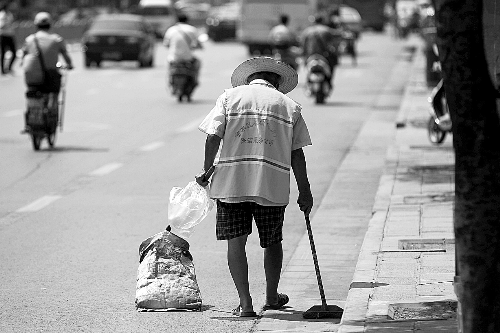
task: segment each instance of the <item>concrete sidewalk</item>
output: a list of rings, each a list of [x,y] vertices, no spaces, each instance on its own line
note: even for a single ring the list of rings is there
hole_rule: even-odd
[[[369,220],[368,231],[360,237],[361,249],[346,301],[327,298],[328,305],[337,305],[344,309],[342,319],[305,320],[301,314],[313,305],[321,304],[308,238],[304,236],[290,262],[284,269],[279,290],[291,296],[291,306],[279,311],[265,311],[254,328],[253,332],[457,332],[456,313],[456,300],[452,283],[454,275],[454,243],[452,215],[454,192],[454,155],[450,136],[441,146],[433,146],[427,138],[427,123],[429,118],[427,97],[430,91],[425,83],[425,60],[420,39],[410,41],[417,49],[408,68],[402,67],[394,71],[394,75],[410,75],[396,120],[393,113],[374,113],[365,125],[351,151],[340,168],[331,186],[313,219],[313,230],[322,230],[314,235],[325,291],[335,287],[335,281],[328,280],[329,272],[342,269],[349,244],[342,244],[342,235],[336,234],[335,223],[356,224],[362,219]],[[368,211],[370,215],[366,217],[366,207],[356,207],[351,204],[361,200],[350,197],[349,187],[359,196],[359,187],[366,190],[366,196],[375,195],[375,203]],[[386,102],[382,96],[380,105]]]
[[[454,193],[454,155],[451,136],[440,146],[433,146],[427,138],[427,123],[429,119],[428,89],[425,84],[425,58],[419,49],[415,55],[410,79],[397,120],[398,128],[394,144],[388,151],[385,173],[382,177],[373,212],[361,251],[346,305],[339,332],[457,332],[456,309],[457,305],[452,283],[455,274],[453,221],[452,216]],[[357,289],[356,285],[364,286]]]

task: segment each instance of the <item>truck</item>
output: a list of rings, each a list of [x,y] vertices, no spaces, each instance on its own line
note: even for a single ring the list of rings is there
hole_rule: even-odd
[[[271,54],[272,48],[269,39],[269,33],[272,28],[280,23],[279,19],[281,15],[287,15],[289,18],[289,28],[298,35],[313,22],[317,7],[317,0],[241,0],[241,18],[238,25],[237,34],[238,40],[247,46],[250,55],[258,54],[263,55]]]
[[[379,32],[383,31],[387,19],[386,18],[384,10],[387,2],[387,0],[344,0],[342,4],[355,8],[359,12],[364,23],[364,28],[370,28],[374,30]]]

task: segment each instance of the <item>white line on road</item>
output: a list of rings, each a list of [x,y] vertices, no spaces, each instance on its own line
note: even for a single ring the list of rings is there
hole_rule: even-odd
[[[195,129],[197,129],[201,122],[203,121],[204,117],[197,119],[179,128],[176,132],[178,133],[182,133],[189,132]]]
[[[165,143],[161,141],[156,141],[143,146],[143,147],[140,148],[141,151],[152,151],[157,149],[163,146],[164,146]]]
[[[114,171],[123,166],[123,164],[121,163],[109,163],[97,169],[90,173],[90,175],[95,176],[102,176],[110,173]]]
[[[61,198],[61,196],[57,195],[48,195],[42,197],[27,205],[17,210],[16,212],[22,213],[23,212],[32,212],[39,211],[53,202]]]

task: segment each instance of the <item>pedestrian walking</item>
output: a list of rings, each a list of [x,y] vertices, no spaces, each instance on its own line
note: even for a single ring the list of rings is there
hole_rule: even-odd
[[[0,6],[0,57],[1,71],[2,75],[11,72],[13,64],[16,58],[15,30],[13,25],[14,23],[14,16],[10,10],[11,2],[6,2]],[[7,50],[10,50],[11,54],[10,62],[6,68],[5,63],[5,58]]]
[[[233,88],[225,90],[217,100],[215,106],[198,128],[206,134],[204,169],[195,178],[201,186],[208,186],[207,171],[214,170],[210,187],[210,196],[217,202],[216,227],[217,240],[227,240],[227,258],[229,269],[240,299],[239,305],[233,310],[233,314],[240,317],[256,317],[249,288],[246,249],[247,238],[252,232],[252,220],[254,220],[259,234],[260,245],[264,250],[264,266],[266,282],[266,300],[265,309],[279,309],[289,302],[289,296],[278,292],[283,257],[282,232],[285,209],[289,202],[290,184],[290,171],[293,170],[299,193],[297,202],[301,210],[308,216],[313,206],[313,197],[311,193],[303,147],[311,144],[309,133],[301,112],[301,106],[285,95],[295,88],[298,82],[297,72],[287,64],[269,57],[256,57],[241,63],[234,71],[231,78]],[[222,145],[217,163],[213,165],[222,140]]]

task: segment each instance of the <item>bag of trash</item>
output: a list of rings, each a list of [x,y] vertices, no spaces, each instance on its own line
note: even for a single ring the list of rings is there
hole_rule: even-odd
[[[167,230],[159,233],[149,238],[142,242],[139,248],[140,263],[138,268],[135,303],[138,311],[151,311],[165,309],[186,309],[201,310],[202,300],[200,290],[196,279],[195,270],[192,257],[189,251],[189,243],[183,239],[171,233],[169,227]]]
[[[200,185],[195,181],[190,181],[185,188],[177,187],[172,188],[169,199],[168,212],[168,220],[174,234],[186,239],[190,237],[194,230],[194,227],[203,220],[214,206],[214,202],[209,196],[208,186],[204,187]]]

